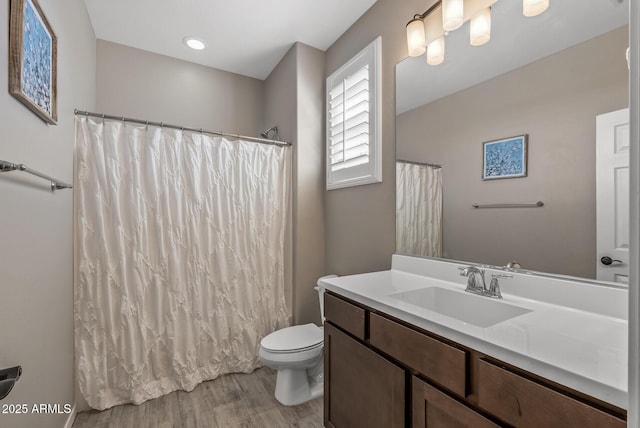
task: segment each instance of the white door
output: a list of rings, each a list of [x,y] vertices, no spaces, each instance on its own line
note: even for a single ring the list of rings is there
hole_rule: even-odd
[[[597,235],[597,279],[628,285],[629,263],[629,108],[597,116],[596,121],[596,161]]]

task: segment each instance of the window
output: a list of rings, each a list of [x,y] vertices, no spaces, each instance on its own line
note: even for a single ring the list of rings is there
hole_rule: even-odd
[[[373,183],[382,181],[381,174],[380,88],[381,38],[379,37],[339,69],[327,78],[327,132],[327,190]]]

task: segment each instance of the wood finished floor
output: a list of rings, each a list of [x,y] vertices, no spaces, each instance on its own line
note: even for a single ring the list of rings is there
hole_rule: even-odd
[[[231,374],[200,384],[191,392],[177,391],[157,399],[151,400],[140,405],[128,405],[118,406],[101,412],[93,411],[79,413],[72,428],[230,428],[234,427],[249,428],[320,428],[324,425],[322,421],[323,403],[322,398],[294,407],[283,406],[275,400],[274,395],[276,373],[271,369],[264,367],[251,374]]]

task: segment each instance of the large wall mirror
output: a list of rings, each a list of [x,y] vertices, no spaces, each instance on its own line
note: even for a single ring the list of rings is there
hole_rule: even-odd
[[[397,192],[396,215],[397,252],[501,266],[516,260],[524,269],[622,283],[627,281],[625,252],[628,248],[628,166],[619,163],[617,155],[628,156],[628,68],[625,56],[628,45],[629,0],[552,0],[548,10],[535,18],[523,17],[521,1],[500,0],[493,5],[491,42],[479,47],[469,47],[468,24],[446,36],[445,62],[437,66],[428,66],[424,55],[404,60],[396,66]],[[508,165],[515,159],[515,173]],[[604,221],[608,230],[599,229]]]

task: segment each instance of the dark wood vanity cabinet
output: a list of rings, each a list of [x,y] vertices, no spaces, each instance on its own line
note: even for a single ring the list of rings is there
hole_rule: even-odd
[[[462,397],[466,396],[467,386],[467,370],[468,352],[454,347],[376,314],[371,313],[369,327],[369,344],[400,362],[405,366],[426,377],[451,392]]]
[[[325,294],[324,298],[325,302],[325,317],[330,320],[333,324],[338,326],[356,338],[361,340],[365,340],[365,318],[366,314],[365,309],[343,300],[330,294]]]
[[[411,408],[412,416],[412,420],[411,427],[434,428],[447,427],[468,428],[499,428],[500,426],[445,393],[423,381],[414,375],[411,380],[412,386],[412,404]]]
[[[405,428],[405,371],[333,326],[325,323],[325,397],[331,397],[324,401],[324,417],[325,427],[346,428]]]
[[[550,428],[626,428],[626,411],[499,361],[357,303],[328,292],[325,296],[325,380],[324,421],[326,427],[337,428],[379,427],[390,428],[412,427],[429,428],[541,427]]]
[[[528,428],[536,428],[540,427],[555,428],[575,427],[586,428],[626,428],[626,422],[622,419],[599,409],[593,405],[554,390],[508,369],[495,362],[481,358],[478,367],[478,405],[513,426]]]

